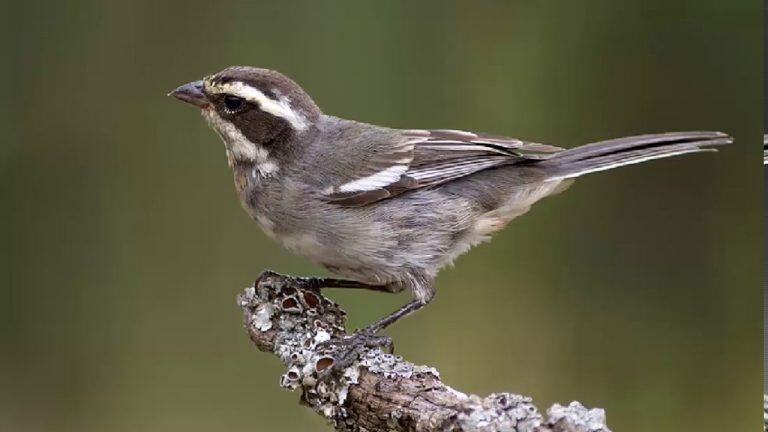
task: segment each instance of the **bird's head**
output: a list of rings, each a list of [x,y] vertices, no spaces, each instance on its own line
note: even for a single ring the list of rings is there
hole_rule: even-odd
[[[234,65],[201,80],[185,84],[172,91],[169,95],[200,108],[204,117],[223,139],[231,162],[258,162],[266,156],[272,146],[277,145],[308,130],[317,120],[322,113],[307,93],[296,83],[284,75],[272,70]]]

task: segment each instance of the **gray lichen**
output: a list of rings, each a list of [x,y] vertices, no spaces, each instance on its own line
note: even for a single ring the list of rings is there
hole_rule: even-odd
[[[463,430],[489,432],[499,431],[504,432],[531,432],[543,423],[543,419],[529,397],[505,393],[501,394],[493,394],[481,400],[475,396],[469,397],[475,401],[473,409],[468,414],[462,413],[459,417],[459,421]]]
[[[275,353],[287,367],[279,382],[283,388],[302,391],[302,402],[329,420],[337,430],[346,431],[473,431],[546,432],[550,431],[607,432],[604,410],[596,409],[588,410],[576,401],[565,407],[556,404],[548,410],[549,419],[545,420],[528,397],[505,393],[493,394],[485,398],[465,394],[442,384],[438,371],[431,367],[415,365],[377,348],[361,348],[351,366],[339,371],[333,367],[340,355],[333,344],[322,343],[345,336],[346,315],[337,304],[314,291],[293,283],[294,279],[265,271],[253,288],[246,288],[238,298],[238,304],[244,312],[244,321],[252,341],[262,350]]]
[[[314,292],[288,286],[280,278],[269,276],[269,280],[263,280],[254,288],[249,288],[239,297],[238,302],[246,313],[246,324],[249,328],[250,333],[263,332],[273,329],[278,331],[273,346],[273,351],[289,369],[281,376],[280,385],[291,390],[302,389],[302,401],[329,419],[343,418],[345,414],[344,406],[350,385],[357,382],[357,368],[350,368],[342,375],[333,379],[323,379],[324,373],[334,364],[334,353],[317,345],[344,334],[345,315],[336,304]]]
[[[575,432],[610,432],[606,424],[605,410],[599,408],[591,409],[587,409],[580,402],[573,401],[566,407],[556,404],[547,410],[550,424],[566,423],[571,425],[571,430]]]

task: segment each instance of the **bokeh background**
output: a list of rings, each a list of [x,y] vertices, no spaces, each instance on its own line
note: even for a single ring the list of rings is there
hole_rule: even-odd
[[[545,200],[486,245],[477,248],[439,276],[437,300],[430,307],[389,330],[402,356],[438,367],[447,383],[467,392],[511,391],[532,396],[540,407],[575,399],[605,409],[614,431],[746,431],[760,428],[763,193],[760,160],[762,104],[762,4],[758,1],[693,0],[444,2],[109,1],[14,2],[5,6],[1,27],[3,95],[0,99],[0,225],[4,229],[0,261],[0,431],[86,431],[331,430],[317,415],[297,405],[298,395],[277,388],[282,368],[275,357],[255,351],[242,329],[234,296],[265,268],[300,274],[322,274],[322,270],[278,248],[257,229],[237,203],[222,145],[193,109],[164,96],[173,87],[235,63],[275,68],[299,81],[327,113],[395,127],[456,128],[502,134],[565,146],[638,133],[712,128],[732,133],[739,143],[717,154],[694,155],[588,176],[562,195]],[[335,291],[330,294],[350,311],[352,326],[361,326],[405,302],[408,296]]]

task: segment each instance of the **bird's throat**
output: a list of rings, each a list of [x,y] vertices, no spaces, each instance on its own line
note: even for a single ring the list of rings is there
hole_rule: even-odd
[[[270,157],[269,152],[263,145],[251,142],[237,127],[230,122],[222,118],[212,109],[203,109],[201,113],[213,130],[214,129],[221,138],[224,143],[226,149],[229,166],[233,168],[237,165],[253,165],[253,174],[264,177],[268,177],[274,174],[278,171],[278,166],[274,159]]]

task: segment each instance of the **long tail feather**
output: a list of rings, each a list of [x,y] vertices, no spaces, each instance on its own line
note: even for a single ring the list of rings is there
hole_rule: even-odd
[[[598,142],[562,151],[541,162],[540,165],[547,168],[551,173],[551,179],[558,179],[574,178],[582,175],[646,161],[690,153],[709,151],[716,151],[714,147],[732,143],[732,138],[726,134],[720,132],[700,131],[692,132],[678,132],[635,136]]]

